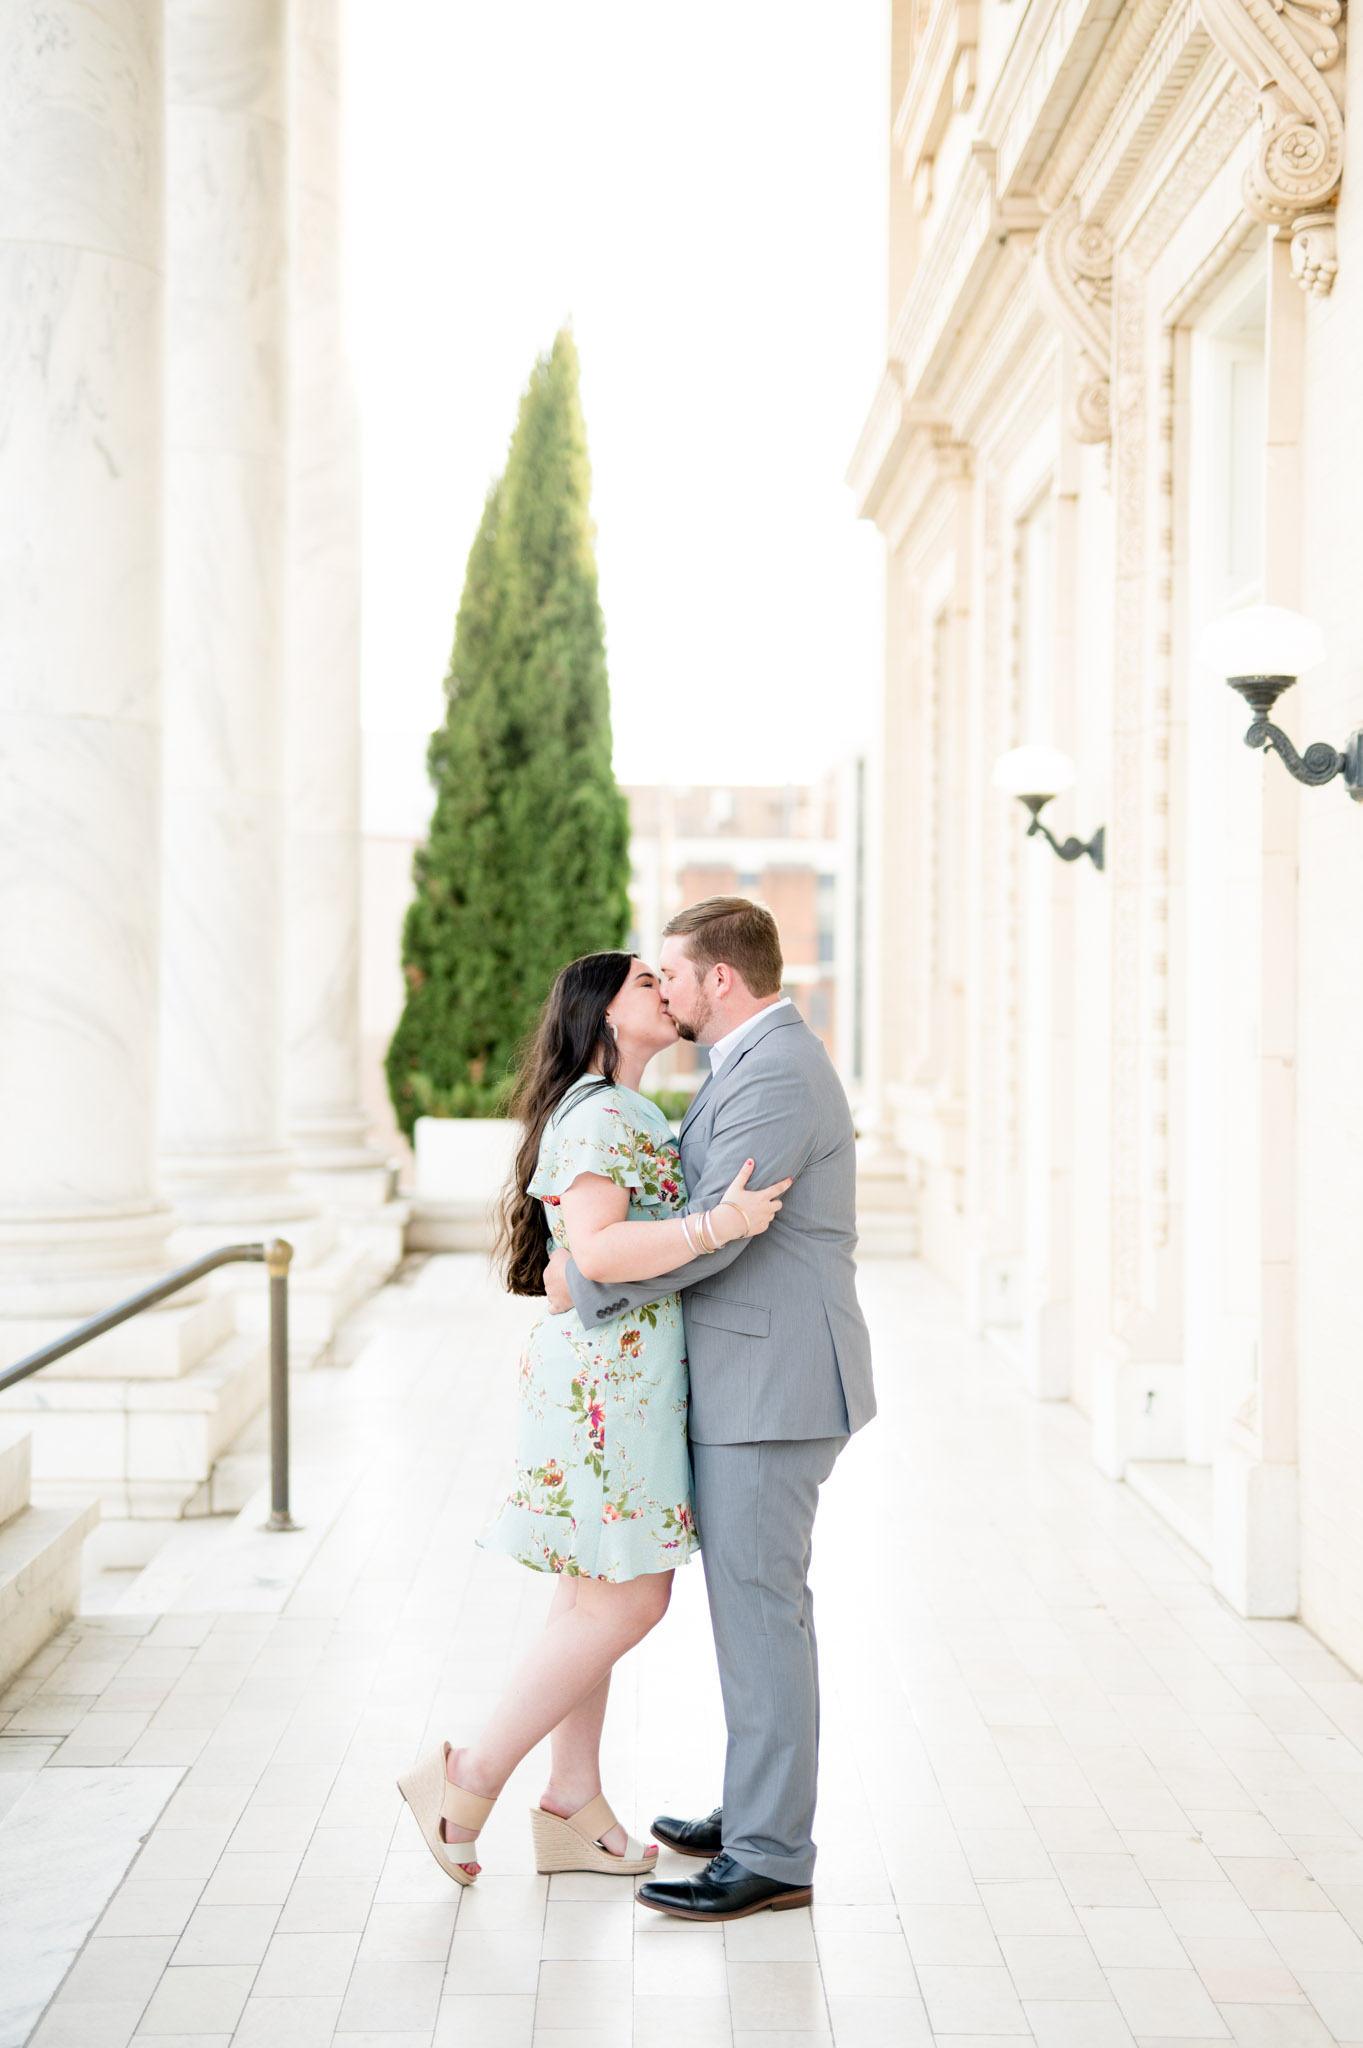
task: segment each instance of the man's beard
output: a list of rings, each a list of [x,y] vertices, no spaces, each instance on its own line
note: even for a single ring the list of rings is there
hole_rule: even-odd
[[[698,999],[697,1008],[691,1019],[683,1021],[669,1010],[669,1015],[679,1038],[686,1042],[695,1043],[699,1041],[700,1034],[709,1024],[712,1012],[712,1005],[702,994]]]

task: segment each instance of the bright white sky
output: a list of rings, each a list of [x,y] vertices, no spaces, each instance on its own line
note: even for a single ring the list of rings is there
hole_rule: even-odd
[[[881,655],[880,540],[854,516],[843,473],[883,364],[888,0],[694,0],[685,9],[650,0],[349,0],[349,299],[365,441],[365,720],[367,829],[419,832],[426,814],[425,739],[442,714],[441,691],[467,552],[535,356],[571,317],[581,358],[612,688],[617,773],[623,781],[766,782],[815,777],[862,739]]]

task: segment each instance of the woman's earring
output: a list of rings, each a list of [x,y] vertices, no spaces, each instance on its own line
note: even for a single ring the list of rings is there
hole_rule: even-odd
[[[605,1022],[613,1039],[618,1045],[618,1028],[612,1019],[606,1015]]]

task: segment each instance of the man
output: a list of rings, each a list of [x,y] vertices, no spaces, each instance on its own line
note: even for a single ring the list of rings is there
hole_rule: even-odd
[[[693,1214],[715,1205],[749,1157],[754,1187],[794,1176],[780,1214],[762,1237],[738,1241],[656,1281],[592,1284],[558,1254],[545,1279],[552,1308],[576,1307],[585,1325],[600,1322],[682,1289],[691,1383],[690,1425],[694,1494],[728,1733],[723,1805],[704,1821],[656,1820],[654,1838],[708,1864],[698,1878],[678,1883],[650,1881],[637,1894],[644,1904],[683,1917],[715,1922],[808,1903],[812,1895],[818,1726],[817,1656],[807,1575],[818,1492],[849,1436],[874,1415],[868,1335],[855,1293],[855,1136],[845,1095],[822,1045],[781,990],[784,961],[771,912],[742,898],[719,897],[695,905],[668,924],[659,966],[663,998],[680,1035],[710,1048],[711,1069],[682,1126],[681,1153]]]

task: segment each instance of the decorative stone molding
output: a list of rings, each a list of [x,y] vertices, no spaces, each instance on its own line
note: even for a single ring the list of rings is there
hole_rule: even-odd
[[[1324,210],[1338,191],[1344,160],[1342,0],[1198,0],[1210,36],[1258,94],[1261,131],[1257,151],[1244,176],[1243,198],[1252,216],[1270,225],[1293,228],[1293,269],[1304,289],[1319,297],[1329,293],[1336,268],[1333,225]]]
[[[1338,268],[1335,211],[1331,209],[1301,217],[1294,224],[1290,250],[1292,275],[1311,296],[1328,297]]]
[[[1095,222],[1080,219],[1077,202],[1072,201],[1048,220],[1038,239],[1039,280],[1046,311],[1079,350],[1080,376],[1069,425],[1079,442],[1098,443],[1111,438],[1110,356],[1111,352],[1113,249],[1106,232]]]
[[[1148,208],[1124,238],[1123,251],[1138,271],[1147,271],[1256,119],[1256,98],[1246,81],[1236,77],[1231,80],[1173,166],[1160,181]]]

